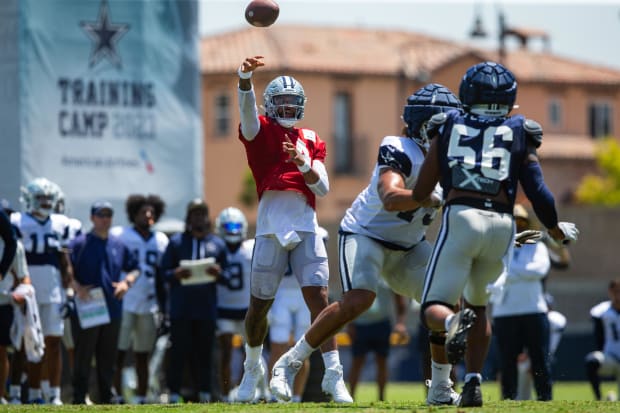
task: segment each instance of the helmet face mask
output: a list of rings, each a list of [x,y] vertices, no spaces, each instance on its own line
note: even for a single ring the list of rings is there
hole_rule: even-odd
[[[516,100],[517,88],[517,82],[512,72],[502,65],[494,62],[483,62],[469,68],[462,79],[459,90],[459,97],[463,104],[465,110],[478,115],[489,116],[506,116],[512,109]]]
[[[290,128],[303,118],[304,114],[306,99],[302,85],[292,77],[288,76],[279,76],[270,82],[267,86],[264,93],[264,104],[266,116],[274,119],[282,126],[286,128]]]
[[[232,207],[228,207],[219,214],[216,220],[216,226],[218,235],[224,239],[228,244],[238,244],[244,241],[247,237],[248,223],[246,217],[239,209]]]
[[[32,181],[24,188],[22,188],[22,197],[21,199],[24,204],[26,212],[38,218],[47,219],[52,212],[53,214],[57,201],[58,192],[57,189],[57,185],[45,178],[37,178]]]
[[[407,125],[407,136],[414,140],[418,145],[427,150],[430,145],[430,139],[427,134],[427,127],[429,119],[435,114],[461,108],[461,103],[451,91],[445,87],[439,84],[431,83],[419,89],[407,98],[407,103],[404,107],[402,118]]]

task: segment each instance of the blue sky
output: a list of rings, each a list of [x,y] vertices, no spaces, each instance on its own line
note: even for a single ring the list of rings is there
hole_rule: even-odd
[[[544,29],[550,37],[551,53],[599,65],[620,69],[620,1],[561,1],[545,0],[541,1],[439,0],[289,0],[279,0],[280,14],[276,24],[304,24],[410,30],[451,40],[466,41],[488,49],[498,47],[498,11],[503,11],[508,26],[523,28]],[[205,35],[247,27],[244,17],[244,10],[249,0],[200,0],[200,34]],[[490,36],[485,40],[471,40],[468,36],[478,12],[482,18],[483,25]],[[535,38],[529,47],[534,50],[543,50],[543,43]],[[517,47],[516,42],[510,41],[506,44],[511,48]]]

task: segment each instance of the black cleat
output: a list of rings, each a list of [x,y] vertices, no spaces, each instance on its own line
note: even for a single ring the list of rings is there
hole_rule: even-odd
[[[467,334],[469,329],[473,326],[476,316],[472,309],[467,308],[455,314],[450,323],[447,334],[445,346],[448,362],[453,365],[458,364],[463,359],[467,344]]]
[[[458,406],[463,407],[481,407],[483,403],[479,378],[474,377],[464,384],[462,392],[458,401]]]

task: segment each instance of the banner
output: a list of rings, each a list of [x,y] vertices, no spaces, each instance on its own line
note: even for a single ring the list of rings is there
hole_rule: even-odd
[[[116,208],[115,224],[126,222],[123,203],[131,193],[156,194],[167,202],[167,216],[183,217],[186,202],[202,194],[202,127],[200,103],[199,42],[197,22],[197,0],[19,0],[20,34],[19,83],[22,185],[40,175],[58,183],[65,193],[70,215],[88,221],[90,204],[95,200],[108,199]]]

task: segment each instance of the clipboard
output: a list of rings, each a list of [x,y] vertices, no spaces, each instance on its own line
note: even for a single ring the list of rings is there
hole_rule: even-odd
[[[206,270],[216,265],[215,258],[213,257],[206,258],[195,260],[180,260],[180,266],[190,270],[191,274],[190,278],[181,279],[181,285],[193,285],[211,283],[216,281],[216,277],[207,273]]]
[[[110,317],[106,302],[104,293],[102,287],[96,287],[89,290],[90,300],[82,301],[76,293],[75,300],[76,310],[81,329],[86,329],[110,323]]]

